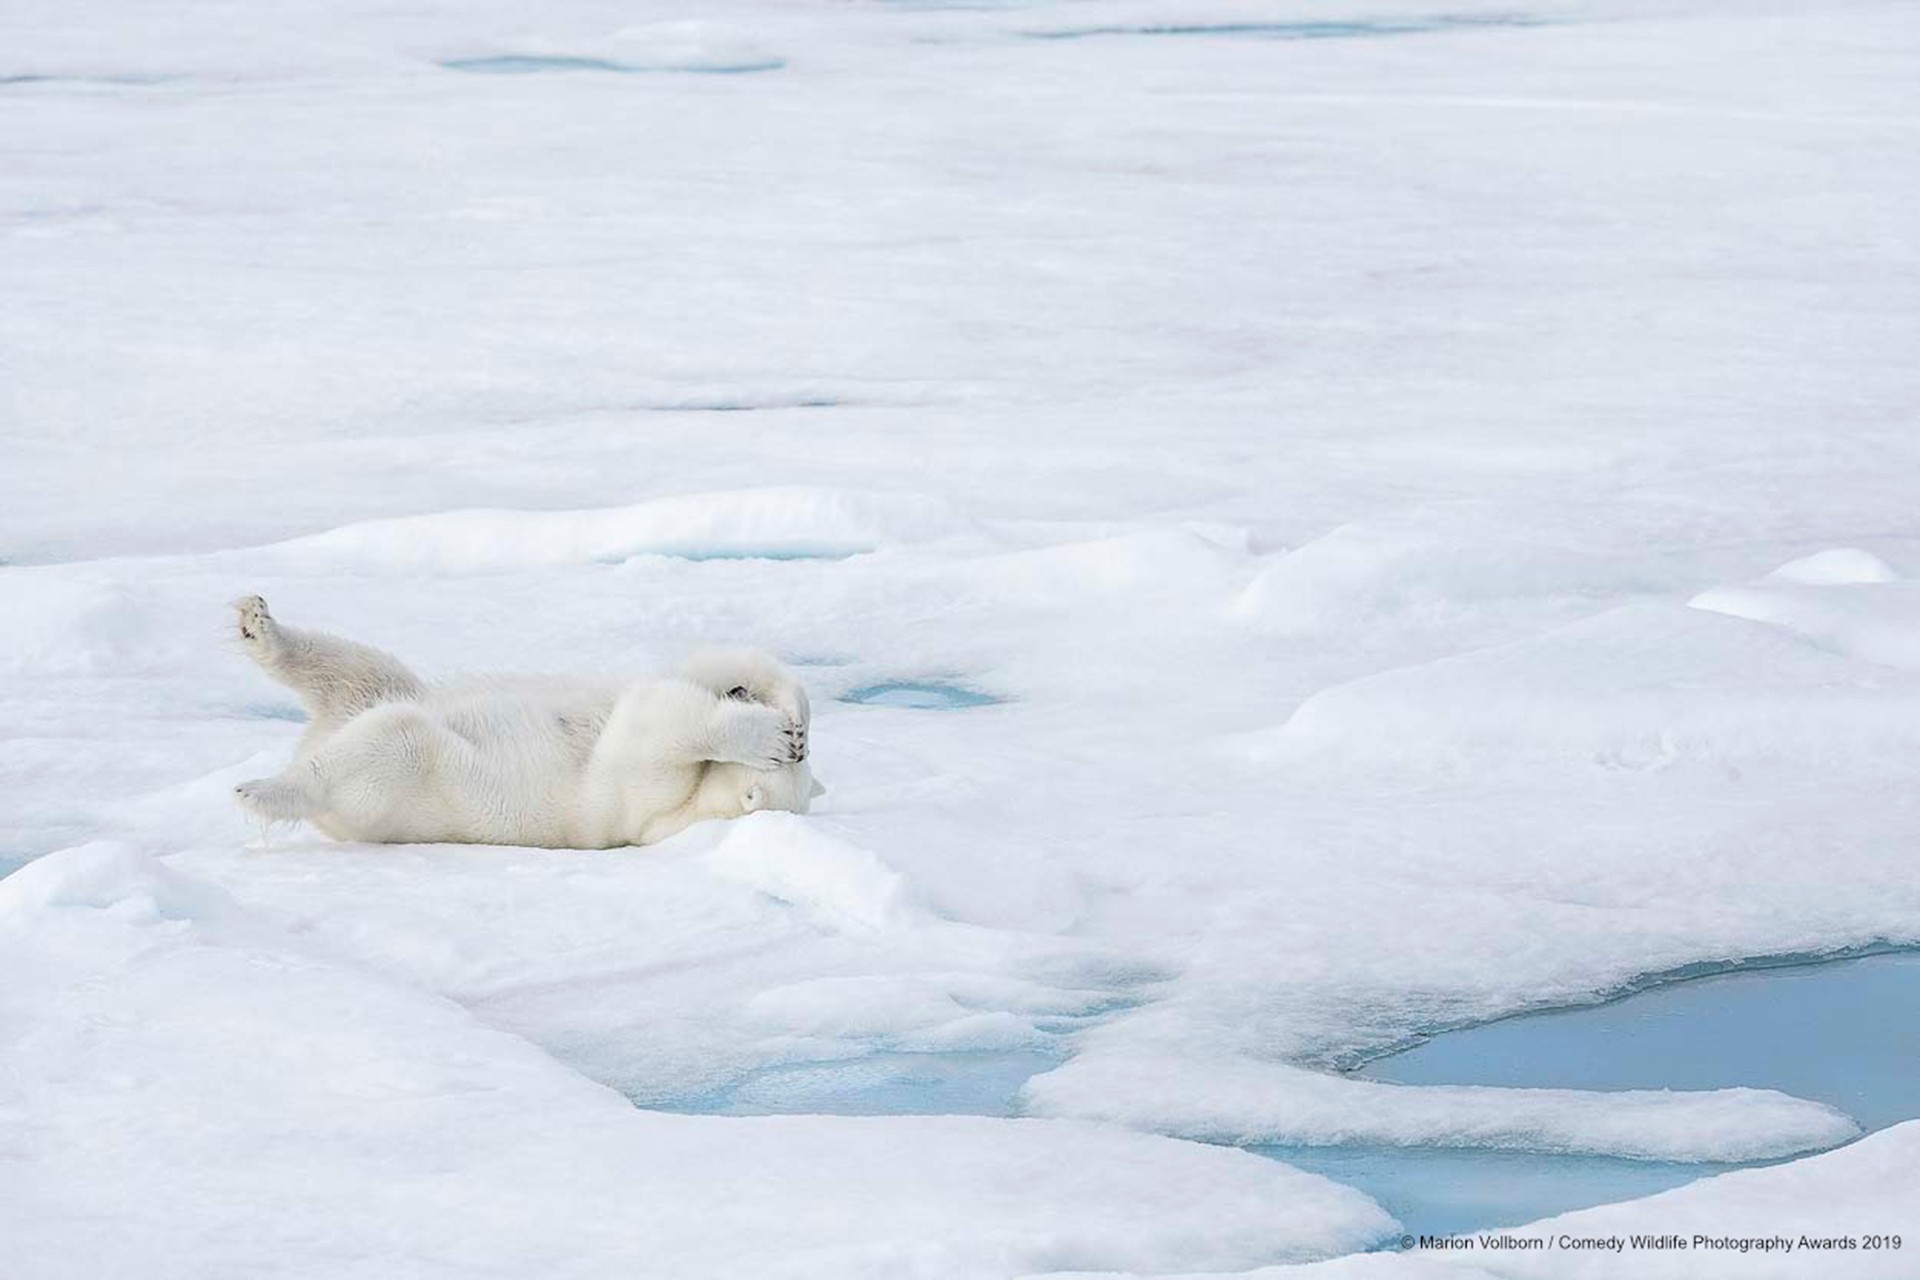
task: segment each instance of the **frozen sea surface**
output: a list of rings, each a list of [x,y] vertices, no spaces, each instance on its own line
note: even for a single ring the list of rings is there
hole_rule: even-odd
[[[1810,1073],[1775,1086],[1373,1080],[1339,1071],[1439,1027],[1484,1024],[1725,958],[1920,942],[1912,779],[1920,774],[1919,342],[1920,27],[1900,0],[1813,9],[1745,0],[1331,7],[1211,0],[935,5],[778,0],[527,6],[15,0],[0,10],[0,808],[0,957],[0,1230],[23,1280],[420,1275],[1002,1277],[1075,1270],[1169,1274],[1316,1263],[1375,1275],[1460,1265],[1362,1252],[1397,1238],[1394,1217],[1361,1192],[1240,1148],[1444,1148],[1514,1162],[1770,1163],[1576,1216],[1595,1229],[1831,1232],[1920,1218],[1920,1125],[1857,1115]],[[693,829],[656,848],[601,852],[336,845],[305,829],[254,832],[230,806],[233,783],[279,769],[304,729],[231,641],[225,602],[253,591],[285,618],[390,648],[423,672],[654,672],[713,642],[812,656],[819,809]],[[946,680],[1000,700],[980,710],[847,704],[849,690]],[[902,1115],[673,1114],[850,1106],[828,1063],[865,1064],[864,1089]],[[1607,1260],[1478,1260],[1501,1276],[1597,1274]],[[1746,1276],[1746,1257],[1692,1255],[1638,1273]],[[1901,1261],[1858,1254],[1801,1274],[1898,1275]]]

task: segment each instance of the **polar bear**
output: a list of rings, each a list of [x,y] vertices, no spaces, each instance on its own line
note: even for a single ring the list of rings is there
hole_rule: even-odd
[[[439,686],[428,686],[390,654],[333,635],[281,625],[258,595],[235,602],[240,643],[269,675],[296,691],[311,717],[291,765],[277,777],[244,782],[235,789],[242,806],[265,821],[306,820],[336,839],[371,842],[454,842],[599,849],[654,843],[704,820],[773,808],[804,813],[821,790],[807,766],[810,707],[803,687],[771,656],[751,651],[698,653],[673,677],[632,681],[502,676]]]

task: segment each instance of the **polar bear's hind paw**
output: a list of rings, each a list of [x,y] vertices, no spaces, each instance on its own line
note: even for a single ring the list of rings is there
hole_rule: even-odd
[[[239,783],[234,790],[237,801],[252,815],[269,823],[298,821],[306,816],[309,810],[309,798],[302,788],[281,778],[264,778]]]
[[[251,648],[267,650],[277,647],[278,627],[271,615],[266,601],[260,595],[249,595],[234,602],[238,633],[242,641]]]

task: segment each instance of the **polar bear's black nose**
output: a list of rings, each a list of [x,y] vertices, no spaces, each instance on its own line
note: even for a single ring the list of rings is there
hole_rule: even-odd
[[[726,696],[728,699],[744,701],[752,699],[747,686],[736,686],[729,690]]]

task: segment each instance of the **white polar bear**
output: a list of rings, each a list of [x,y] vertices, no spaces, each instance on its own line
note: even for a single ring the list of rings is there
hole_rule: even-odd
[[[806,763],[810,709],[804,689],[774,658],[751,651],[699,653],[674,677],[633,681],[509,677],[430,687],[383,651],[330,635],[280,625],[259,596],[236,601],[240,642],[265,671],[297,692],[312,717],[291,765],[278,777],[241,783],[235,790],[244,808],[269,821],[305,819],[336,839],[373,842],[462,842],[565,848],[604,848],[655,843],[699,821],[772,808],[804,813],[820,789]]]

